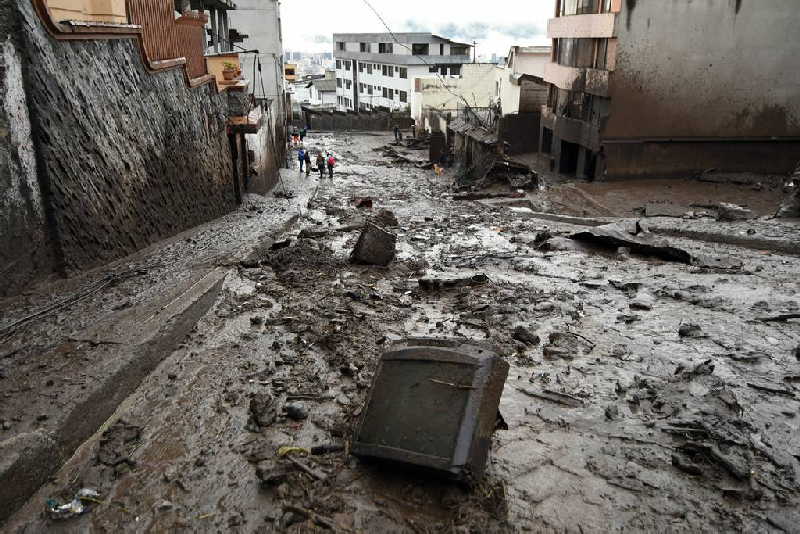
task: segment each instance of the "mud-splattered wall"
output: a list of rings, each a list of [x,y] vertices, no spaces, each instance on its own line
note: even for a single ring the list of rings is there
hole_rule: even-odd
[[[0,8],[0,297],[30,282],[35,272],[51,270],[54,264],[51,249],[47,241],[44,205],[36,171],[36,163],[27,104],[23,81],[23,71],[18,44],[9,37],[20,31],[19,20],[11,15],[11,3],[1,3]]]
[[[231,154],[226,133],[226,102],[209,84],[190,90],[180,68],[154,74],[146,71],[135,39],[57,41],[46,32],[28,0],[18,0],[13,3],[13,16],[24,30],[14,33],[13,43],[21,61],[40,186],[48,193],[44,197],[53,237],[51,248],[60,252],[60,266],[67,271],[94,266],[129,254],[155,241],[219,216],[235,207]],[[9,258],[3,256],[0,270],[9,268]],[[28,268],[43,272],[29,261]]]
[[[617,65],[610,82],[611,112],[603,137],[608,138],[703,137],[799,137],[800,131],[800,71],[797,67],[800,54],[800,39],[796,39],[800,17],[800,4],[795,0],[707,0],[701,1],[673,0],[627,0],[622,14],[617,18],[615,31],[618,38]]]

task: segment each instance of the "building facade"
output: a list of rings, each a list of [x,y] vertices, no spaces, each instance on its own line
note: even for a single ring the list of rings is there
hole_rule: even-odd
[[[544,74],[545,67],[550,61],[552,53],[551,46],[512,46],[505,64],[497,68],[496,94],[501,106],[502,115],[533,112],[540,112],[541,105],[545,103],[547,91],[540,82]]]
[[[414,108],[415,80],[419,78],[431,78],[460,76],[462,65],[471,61],[470,54],[471,46],[427,33],[373,34],[334,34],[334,54],[336,66],[337,108],[342,111],[401,110],[410,110]]]
[[[796,1],[710,0],[705,2],[644,0],[557,0],[555,17],[548,23],[548,35],[553,41],[552,61],[545,67],[544,80],[550,84],[548,101],[542,113],[541,151],[549,155],[553,171],[589,178],[661,177],[688,176],[710,168],[730,172],[790,173],[800,153],[800,72],[796,67],[800,40],[791,38],[800,19]]]

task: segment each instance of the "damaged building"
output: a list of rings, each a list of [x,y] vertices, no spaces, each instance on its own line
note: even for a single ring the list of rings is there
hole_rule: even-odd
[[[550,85],[547,105],[543,109],[539,150],[549,157],[551,170],[567,175],[588,178],[681,177],[712,169],[729,172],[791,173],[800,152],[800,75],[796,68],[800,40],[785,38],[796,33],[796,0],[776,0],[767,3],[750,0],[725,0],[702,2],[639,0],[557,0],[555,16],[548,24],[548,37],[553,40],[552,61],[546,66],[544,78]]]

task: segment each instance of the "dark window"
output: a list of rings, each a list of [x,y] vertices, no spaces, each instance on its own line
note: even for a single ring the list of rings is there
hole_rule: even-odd
[[[386,74],[390,77],[393,77],[394,75],[394,67],[392,66],[388,66],[387,70],[388,74]]]
[[[351,61],[348,60],[344,62],[345,70],[349,71],[350,69],[351,71]]]
[[[360,52],[365,53],[369,52],[369,47],[368,43],[360,43]]]
[[[607,69],[608,61],[608,39],[597,39],[597,58],[594,63],[595,68],[605,70]]]
[[[367,64],[367,72],[368,74],[372,74],[373,72],[373,65],[370,63],[371,64]]]
[[[352,90],[352,81],[350,80],[345,80],[346,84],[346,89],[350,90],[351,88]]]
[[[407,92],[405,91],[400,91],[400,101],[404,103],[407,103]]]
[[[450,66],[450,74],[454,76],[457,76],[461,74],[461,65]]]
[[[388,93],[388,91],[386,87],[383,87],[382,90],[382,94],[383,98],[389,98]]]
[[[367,92],[369,95],[373,95],[373,86],[369,85],[367,85]]]
[[[600,11],[602,13],[607,13],[611,12],[611,8],[612,0],[601,0]]]
[[[382,75],[385,76],[387,75],[387,67],[386,65],[382,65]]]
[[[399,68],[399,77],[402,79],[407,79],[408,77],[408,75],[407,68]]]
[[[468,46],[452,45],[450,47],[450,55],[453,56],[464,56],[468,55]]]
[[[341,78],[337,78],[336,81],[338,89],[339,88],[341,88],[343,84],[342,85],[342,80]]]
[[[548,95],[548,100],[547,105],[551,110],[555,111],[557,105],[558,97],[558,88],[554,85],[550,85]]]
[[[341,51],[345,51],[346,47],[344,42],[337,42],[337,50]]]
[[[448,69],[446,66],[441,66],[439,70],[441,75],[443,76],[447,75]]]
[[[342,70],[342,64],[341,60],[336,60],[336,69]]]
[[[412,55],[429,55],[429,44],[412,44]]]
[[[559,16],[566,16],[580,14],[589,14],[598,12],[598,0],[562,0],[560,10]]]
[[[393,52],[393,43],[379,43],[379,53],[384,54],[392,54]]]
[[[363,72],[364,70],[364,64],[359,62],[358,65],[358,70],[359,72]]]
[[[558,39],[556,63],[565,66],[582,68],[594,66],[594,61],[595,39],[585,38],[569,38],[565,39]]]
[[[439,67],[434,65],[429,67],[429,73],[436,73],[439,71]]]
[[[439,45],[439,55],[445,55],[445,50],[444,45],[443,43]]]

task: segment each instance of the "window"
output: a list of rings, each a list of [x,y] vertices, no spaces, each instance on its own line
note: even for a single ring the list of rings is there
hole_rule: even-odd
[[[364,84],[360,83],[359,84],[359,93],[363,93],[364,91]]]
[[[439,46],[439,55],[445,55],[445,50],[444,45],[442,42]]]
[[[598,12],[598,0],[562,0],[560,8],[559,16],[567,16],[581,14],[589,14]],[[599,0],[604,3],[604,0]]]
[[[461,75],[461,65],[455,65],[450,67],[450,75],[454,76],[458,76]]]
[[[350,80],[345,80],[346,84],[346,89],[350,90],[351,88],[352,90],[352,81]]]
[[[585,38],[571,38],[567,39],[557,39],[557,54],[556,61],[559,65],[582,68],[587,67],[593,67],[595,60],[595,39]]]
[[[429,55],[429,44],[420,44],[414,43],[416,44],[412,44],[412,55]]]
[[[436,73],[439,71],[439,67],[434,65],[429,67],[429,73]]]
[[[387,76],[388,69],[386,65],[382,65],[382,74],[383,76]]]
[[[350,71],[352,66],[351,61],[347,60],[345,61],[344,62],[345,70]]]
[[[382,94],[383,98],[389,98],[388,93],[388,91],[386,87],[383,87],[382,90]]]
[[[408,75],[407,68],[398,68],[399,72],[399,77],[402,79],[407,79],[408,77]]]
[[[345,51],[346,49],[345,43],[343,42],[337,42],[337,50],[341,51]]]
[[[373,86],[369,85],[367,87],[367,91],[368,95],[373,95]]]
[[[450,56],[465,56],[469,55],[468,48],[467,46],[457,45],[450,45]]]
[[[400,91],[400,102],[407,103],[408,100],[408,96],[406,91]]]
[[[341,78],[337,78],[336,80],[337,86],[338,88],[342,88],[343,84],[342,85],[342,80]]]
[[[595,64],[595,68],[605,70],[607,69],[607,59],[608,43],[608,39],[598,39],[596,49],[597,50]]]
[[[392,54],[393,52],[393,43],[379,43],[379,53],[382,54]]]
[[[373,64],[367,64],[366,69],[367,67],[367,74],[372,74],[373,72]]]
[[[364,72],[364,64],[360,62],[358,64],[358,71],[360,72]]]
[[[368,53],[369,51],[369,44],[367,43],[362,43],[364,42],[360,43],[360,52],[364,53]]]
[[[558,88],[554,85],[550,85],[548,95],[547,107],[554,111],[555,111],[557,105],[558,97]]]
[[[601,0],[600,11],[602,13],[607,13],[611,12],[611,8],[612,0]]]
[[[393,77],[394,75],[394,67],[392,66],[388,66],[387,69],[388,74],[386,75],[389,77]]]
[[[342,68],[342,61],[340,60],[336,60],[336,69],[341,70]]]
[[[443,76],[447,75],[448,68],[445,66],[441,66],[439,70],[441,75]]]

